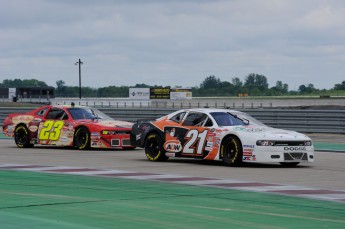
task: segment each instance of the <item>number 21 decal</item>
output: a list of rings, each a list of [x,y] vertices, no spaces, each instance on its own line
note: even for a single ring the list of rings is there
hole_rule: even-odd
[[[196,154],[199,155],[201,155],[205,142],[208,131],[209,130],[204,130],[203,132],[199,133],[198,130],[195,129],[193,130],[188,131],[185,137],[187,140],[186,144],[184,146],[183,153],[194,154],[196,149]]]
[[[62,121],[53,121],[49,120],[44,123],[39,135],[39,139],[42,140],[50,140],[55,141],[59,139],[61,132],[62,126],[63,128],[64,122]]]

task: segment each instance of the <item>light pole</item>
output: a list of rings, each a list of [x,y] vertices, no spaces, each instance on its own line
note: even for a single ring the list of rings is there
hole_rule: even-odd
[[[81,93],[81,65],[84,63],[80,61],[82,60],[78,59],[80,60],[74,64],[77,65],[79,65],[79,96],[80,100],[82,96]]]

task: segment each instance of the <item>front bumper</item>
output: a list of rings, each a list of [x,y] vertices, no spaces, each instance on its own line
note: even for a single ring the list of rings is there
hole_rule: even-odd
[[[303,147],[306,149],[300,150],[294,150],[294,148],[288,147],[290,149],[287,149],[283,147],[272,147],[257,146],[249,153],[245,151],[243,153],[243,161],[246,162],[266,162],[264,163],[271,162],[301,162],[299,163],[308,162],[314,162],[314,150],[313,146]]]

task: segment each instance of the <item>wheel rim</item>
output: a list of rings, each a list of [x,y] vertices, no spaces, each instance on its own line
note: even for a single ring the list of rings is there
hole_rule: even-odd
[[[86,141],[86,133],[83,131],[81,131],[78,135],[78,141],[80,146],[81,146],[85,145]]]
[[[150,139],[147,145],[146,149],[149,151],[151,155],[155,157],[155,156],[159,155],[160,151],[158,143],[159,142],[155,139]]]
[[[25,144],[28,138],[27,134],[23,129],[19,129],[21,130],[16,131],[16,140],[18,144]]]
[[[85,148],[87,146],[88,140],[88,133],[84,130],[79,130],[76,137],[78,147],[83,148]]]
[[[225,157],[230,160],[233,160],[236,156],[238,152],[237,146],[236,145],[233,141],[232,139],[226,146],[225,149]]]

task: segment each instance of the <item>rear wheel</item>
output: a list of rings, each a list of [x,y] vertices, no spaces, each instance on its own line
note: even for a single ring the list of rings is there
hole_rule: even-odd
[[[90,134],[87,128],[85,127],[81,127],[77,129],[74,135],[74,147],[75,147],[81,150],[85,150],[90,148]]]
[[[298,162],[280,162],[280,164],[284,167],[294,167],[298,165],[300,163]]]
[[[228,136],[223,139],[221,147],[221,154],[224,164],[230,166],[237,166],[241,165],[242,161],[242,155],[243,155],[241,143],[240,143],[239,139],[234,136]]]
[[[168,158],[165,154],[165,151],[163,147],[163,142],[160,136],[156,133],[152,133],[148,135],[145,142],[145,152],[148,159],[152,161],[164,161],[168,160]]]
[[[28,128],[24,125],[20,125],[16,127],[14,133],[14,138],[16,145],[20,148],[29,148],[33,147],[33,144],[30,143],[30,138]]]

